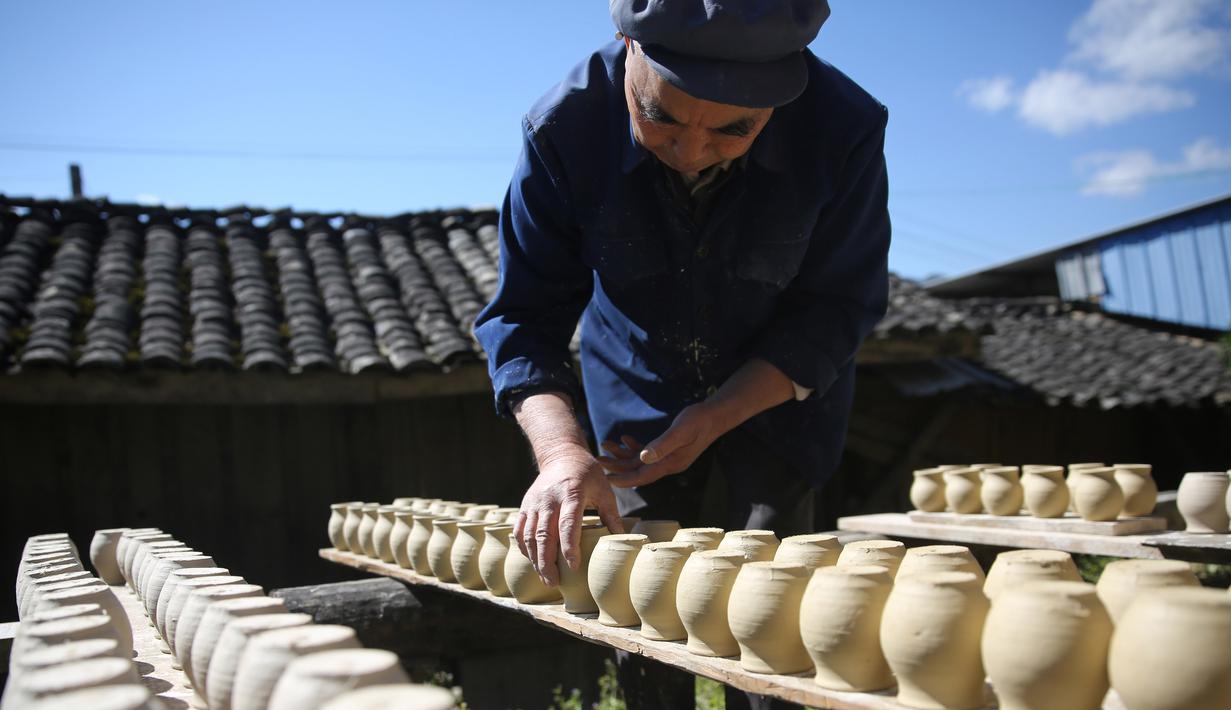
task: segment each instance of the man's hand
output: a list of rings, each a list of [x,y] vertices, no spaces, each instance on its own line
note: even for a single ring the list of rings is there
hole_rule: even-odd
[[[716,408],[704,402],[685,407],[663,434],[642,448],[632,437],[622,437],[622,447],[605,441],[602,448],[610,454],[597,460],[607,472],[607,481],[612,485],[623,488],[646,485],[666,476],[686,471],[704,451],[720,436],[727,431]]]
[[[575,569],[579,563],[582,517],[585,509],[596,509],[604,524],[613,532],[623,532],[614,496],[595,458],[584,449],[543,463],[538,476],[523,498],[514,531],[519,549],[529,558],[543,582],[550,586],[558,585],[557,550],[561,552],[570,568]]]

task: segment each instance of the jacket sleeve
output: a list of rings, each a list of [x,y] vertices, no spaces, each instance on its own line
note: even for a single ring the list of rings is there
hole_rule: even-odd
[[[579,231],[571,209],[567,185],[557,157],[545,137],[535,132],[528,120],[523,120],[523,147],[501,210],[499,226],[500,262],[500,284],[493,299],[475,320],[475,335],[487,355],[489,373],[495,393],[497,413],[509,417],[509,406],[517,399],[540,391],[560,391],[580,402],[580,386],[573,368],[569,344],[580,316],[592,293],[592,274],[581,258]]]
[[[752,355],[769,361],[800,387],[813,389],[813,396],[823,396],[843,369],[852,360],[865,337],[886,312],[888,301],[888,273],[887,260],[891,231],[887,205],[888,183],[883,149],[887,114],[883,112],[878,126],[855,147],[839,174],[837,193],[819,216],[799,273],[782,294],[777,313],[755,342]]]

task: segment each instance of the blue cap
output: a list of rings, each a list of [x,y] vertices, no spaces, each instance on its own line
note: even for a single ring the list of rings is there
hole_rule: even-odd
[[[808,71],[802,50],[814,39],[831,12],[827,0],[610,0],[611,17],[620,33],[637,41],[652,67],[671,84],[694,97],[719,103],[759,108],[782,106],[800,96],[807,85]]]

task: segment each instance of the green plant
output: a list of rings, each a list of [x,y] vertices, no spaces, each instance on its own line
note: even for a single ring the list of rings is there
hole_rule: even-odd
[[[725,710],[725,692],[724,685],[716,681],[698,676],[695,684],[696,710]]]
[[[1090,583],[1096,583],[1107,565],[1119,558],[1093,555],[1074,555],[1074,561],[1083,580]]]

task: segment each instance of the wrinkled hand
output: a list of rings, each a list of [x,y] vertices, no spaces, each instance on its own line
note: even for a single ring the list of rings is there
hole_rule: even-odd
[[[579,563],[582,517],[585,509],[596,509],[604,524],[613,532],[623,532],[612,490],[595,458],[584,450],[542,464],[537,478],[524,495],[514,530],[514,537],[520,550],[530,561],[544,583],[550,586],[558,585],[557,553],[562,553],[567,564],[574,570]]]
[[[642,448],[635,439],[626,436],[621,438],[621,446],[607,440],[601,447],[610,455],[599,457],[598,462],[607,472],[606,479],[611,485],[623,488],[646,485],[666,476],[686,471],[695,461],[724,431],[713,408],[702,402],[685,408],[663,434]]]

